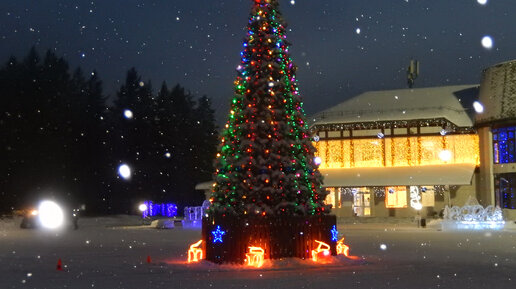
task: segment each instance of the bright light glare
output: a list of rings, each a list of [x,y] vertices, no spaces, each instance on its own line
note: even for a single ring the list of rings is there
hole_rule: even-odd
[[[482,5],[486,5],[487,4],[487,0],[477,0],[478,3]]]
[[[42,201],[38,207],[39,217],[40,222],[43,227],[49,229],[54,229],[58,228],[62,226],[64,221],[64,215],[63,211],[60,206],[56,203],[52,201]]]
[[[491,49],[493,46],[493,41],[491,37],[489,36],[484,36],[481,41],[482,46],[487,49]]]
[[[387,249],[387,245],[385,244],[381,244],[380,247],[381,250],[386,250]]]
[[[314,164],[318,166],[319,165],[322,163],[322,159],[319,157],[315,157],[314,160]]]
[[[121,177],[125,179],[129,179],[131,176],[131,168],[126,164],[121,164],[118,169],[118,172]]]
[[[439,157],[442,161],[447,162],[451,160],[452,156],[452,155],[451,151],[447,150],[443,150],[439,153]]]
[[[148,208],[146,204],[141,204],[139,205],[139,209],[142,213],[143,212],[147,211]]]
[[[473,104],[474,110],[478,113],[483,113],[484,109],[484,107],[479,101],[475,101]]]
[[[133,112],[131,110],[127,109],[125,110],[124,111],[124,117],[128,119],[132,119],[133,117]]]

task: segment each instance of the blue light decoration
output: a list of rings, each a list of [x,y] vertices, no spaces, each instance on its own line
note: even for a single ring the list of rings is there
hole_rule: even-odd
[[[493,136],[493,151],[494,163],[512,163],[516,162],[516,146],[515,133],[516,127],[506,127],[504,128],[498,128],[492,130]]]
[[[171,203],[155,203],[151,201],[146,201],[143,203],[147,206],[147,210],[142,212],[142,217],[145,218],[150,217],[161,216],[171,218],[177,216],[177,207],[175,204]]]
[[[496,128],[492,130],[493,140],[493,162],[496,164],[516,163],[516,127],[510,127]],[[516,201],[516,178],[511,173],[507,174],[495,175],[495,189],[497,194],[500,198],[500,204],[503,208],[510,209],[515,209]]]
[[[217,243],[218,242],[223,243],[222,236],[226,234],[226,232],[222,230],[221,230],[220,226],[217,226],[215,230],[211,232],[214,237],[213,242],[213,243]]]
[[[331,231],[332,237],[332,241],[335,241],[335,243],[338,239],[338,232],[336,228],[336,225],[333,225],[333,227]]]
[[[508,173],[504,174],[495,174],[495,190],[496,194],[500,197],[500,204],[502,208],[509,209],[516,209],[516,173]]]

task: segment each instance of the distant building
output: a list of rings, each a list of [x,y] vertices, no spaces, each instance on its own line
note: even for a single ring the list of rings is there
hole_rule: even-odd
[[[321,159],[320,171],[325,176],[324,185],[330,193],[326,202],[333,205],[333,212],[339,216],[386,216],[405,217],[414,216],[417,207],[423,215],[436,215],[447,205],[462,205],[470,195],[475,195],[475,172],[480,164],[479,139],[474,126],[474,117],[471,106],[478,96],[478,85],[473,85],[369,92],[364,93],[315,115],[311,127],[317,141],[314,143]]]

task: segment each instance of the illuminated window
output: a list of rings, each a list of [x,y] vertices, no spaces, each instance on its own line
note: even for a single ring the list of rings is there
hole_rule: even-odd
[[[421,196],[421,203],[423,207],[434,207],[435,205],[435,191],[433,186],[424,187],[424,186],[420,188]]]
[[[503,128],[493,129],[493,153],[494,163],[512,163],[516,162],[515,149],[516,142],[515,139],[515,131],[516,127],[507,127]]]
[[[397,186],[393,187],[386,187],[385,190],[385,202],[386,208],[407,208],[407,190],[406,186]]]
[[[324,202],[327,205],[331,205],[333,209],[337,207],[337,203],[335,197],[335,193],[336,189],[334,188],[326,188],[326,190],[328,193]]]
[[[355,215],[358,216],[370,216],[371,214],[371,195],[368,188],[364,187],[360,188],[356,188],[352,189],[353,193],[353,210]]]
[[[499,201],[501,207],[507,209],[516,209],[516,173],[508,173],[506,174],[501,174],[495,175],[495,193]]]

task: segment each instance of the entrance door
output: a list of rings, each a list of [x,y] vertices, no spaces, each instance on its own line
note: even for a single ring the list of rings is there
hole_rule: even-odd
[[[363,190],[358,190],[353,194],[354,198],[353,204],[353,210],[355,215],[361,217],[367,216],[371,216],[371,195],[370,193]]]

